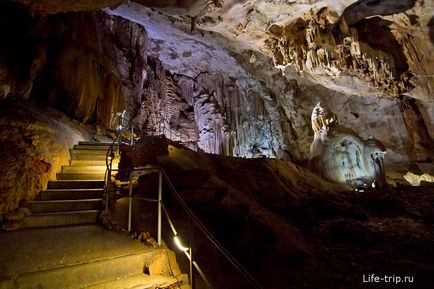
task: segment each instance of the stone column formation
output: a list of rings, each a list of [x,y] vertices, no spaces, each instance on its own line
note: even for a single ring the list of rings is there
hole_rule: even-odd
[[[309,164],[310,168],[328,180],[353,186],[375,186],[385,184],[385,174],[383,161],[386,150],[383,144],[373,138],[365,140],[361,139],[358,134],[338,124],[336,117],[328,108],[322,107],[319,102],[313,109],[311,120],[312,122],[312,128],[315,134],[310,149],[310,155]]]

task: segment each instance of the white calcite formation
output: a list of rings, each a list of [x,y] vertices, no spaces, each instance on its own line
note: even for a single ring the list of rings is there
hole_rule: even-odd
[[[337,123],[337,118],[326,108],[321,107],[319,102],[315,107],[312,113],[312,128],[315,134],[310,150],[310,157],[309,164],[312,169],[328,180],[353,186],[370,185],[374,187],[378,184],[384,184],[385,180],[385,174],[383,161],[386,150],[382,144],[373,138],[367,140],[363,140],[355,133]]]
[[[310,157],[309,147],[316,133],[311,130],[311,112],[316,103],[332,108],[338,119],[363,139],[373,136],[388,148],[384,159],[390,183],[401,180],[410,168],[421,168],[416,173],[430,172],[434,155],[434,108],[432,95],[433,63],[431,7],[427,1],[405,1],[398,5],[392,0],[376,1],[284,1],[249,0],[241,4],[235,1],[224,1],[222,9],[207,10],[206,15],[191,13],[183,14],[169,13],[167,9],[160,10],[161,1],[132,1],[115,8],[99,11],[56,14],[48,5],[51,1],[35,1],[29,8],[40,16],[34,17],[23,11],[0,9],[7,25],[2,28],[12,38],[3,47],[7,53],[0,53],[0,98],[22,97],[49,104],[83,122],[97,123],[100,132],[114,128],[112,116],[125,109],[138,134],[164,134],[167,138],[210,153],[246,157],[264,156],[288,160],[304,166]],[[76,11],[80,2],[62,7],[67,11]],[[9,61],[19,51],[21,61]],[[106,1],[109,8],[116,1]],[[196,19],[191,31],[191,17]],[[157,11],[144,6],[155,6]],[[47,8],[39,9],[44,2]]]

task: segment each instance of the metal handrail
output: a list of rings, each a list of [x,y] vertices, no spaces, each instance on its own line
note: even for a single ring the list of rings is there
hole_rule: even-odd
[[[208,239],[223,255],[243,276],[250,284],[254,288],[258,289],[262,289],[262,287],[246,269],[225,249],[220,243],[208,230],[192,211],[184,201],[181,196],[177,191],[170,180],[164,169],[160,167],[160,169],[171,191],[174,195],[184,210],[196,225]]]
[[[208,230],[192,211],[185,202],[174,186],[164,169],[160,167],[150,167],[146,168],[130,168],[129,187],[129,204],[128,227],[128,231],[131,231],[132,206],[132,199],[141,199],[147,201],[158,202],[158,223],[157,242],[161,247],[162,221],[162,215],[163,211],[175,237],[177,233],[169,214],[162,201],[162,179],[163,177],[174,196],[188,216],[190,221],[192,221],[207,238],[211,243],[241,274],[252,287],[256,289],[262,289],[262,287],[254,278],[219,242]],[[153,170],[159,170],[159,180],[158,199],[141,198],[132,196],[132,172],[142,170],[140,171]],[[114,156],[113,149],[114,145],[118,140],[118,148],[119,150],[121,130],[119,130],[114,140],[111,144],[106,154],[106,170],[104,180],[106,195],[106,205],[105,209],[107,215],[110,195],[109,183],[111,182],[111,172],[116,170],[111,169]],[[193,283],[192,266],[194,266],[199,274],[210,289],[212,289],[211,284],[198,264],[193,259],[192,250],[190,245],[189,252],[184,251],[184,253],[190,262],[190,282]],[[134,132],[131,119],[127,127],[131,126],[131,136],[130,145],[133,145],[134,139]],[[179,140],[181,137],[180,133]]]
[[[104,190],[106,194],[105,211],[106,216],[108,213],[108,207],[110,190],[111,174],[112,170],[113,172],[112,166],[113,160],[116,154],[113,152],[113,148],[115,143],[118,142],[118,146],[117,148],[119,151],[121,141],[120,140],[122,130],[117,128],[117,132],[115,138],[111,144],[110,144],[109,148],[106,153],[106,159],[105,157],[106,166],[106,170],[104,176]],[[130,119],[126,127],[127,130],[131,125],[131,130],[130,145],[133,145],[134,141],[134,126],[132,123],[132,119]],[[124,119],[123,120],[123,116],[125,112],[125,109],[123,113],[122,112],[122,116],[119,120],[119,124],[116,127],[118,128]]]
[[[164,169],[160,167],[147,167],[143,168],[134,168],[130,169],[129,201],[128,228],[129,232],[131,229],[131,223],[132,209],[131,204],[133,199],[138,199],[151,202],[157,202],[159,210],[158,215],[158,231],[157,236],[158,244],[161,245],[161,236],[162,232],[161,227],[161,218],[163,212],[175,237],[178,232],[173,224],[168,211],[162,201],[162,177],[163,177],[172,193],[183,209],[187,214],[189,218],[207,238],[211,243],[241,274],[252,287],[256,289],[262,289],[262,287],[254,278],[220,243],[208,230],[205,226],[190,209],[174,186]],[[154,171],[159,171],[159,190],[158,199],[154,199],[132,196],[132,174],[130,173],[137,171],[145,172]],[[190,253],[184,252],[186,256],[210,289],[213,288],[211,284],[197,263],[192,259],[191,248],[190,249]],[[118,194],[125,196],[124,194]]]

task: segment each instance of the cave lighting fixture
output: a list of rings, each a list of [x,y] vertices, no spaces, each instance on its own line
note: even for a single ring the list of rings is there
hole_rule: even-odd
[[[178,248],[179,249],[184,252],[186,252],[190,249],[188,247],[184,246],[181,238],[179,235],[175,235],[174,237],[174,241],[176,245]]]

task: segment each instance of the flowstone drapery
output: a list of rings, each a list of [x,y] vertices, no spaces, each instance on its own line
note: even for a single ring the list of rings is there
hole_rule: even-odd
[[[385,174],[383,161],[386,150],[384,146],[374,138],[370,138],[366,140],[361,139],[356,133],[338,124],[337,118],[329,109],[321,107],[319,102],[313,109],[311,120],[314,133],[314,139],[311,145],[309,164],[310,168],[325,178],[335,182],[347,184],[351,186],[370,185],[374,187],[379,184],[381,185],[385,183]]]

